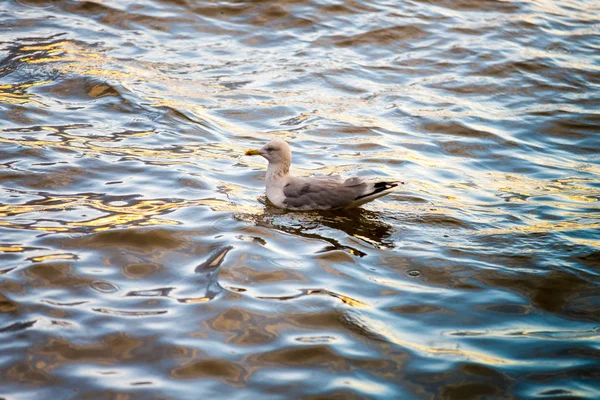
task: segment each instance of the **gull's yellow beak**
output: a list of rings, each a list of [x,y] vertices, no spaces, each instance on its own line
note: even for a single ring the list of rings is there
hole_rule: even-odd
[[[253,150],[247,150],[245,153],[246,156],[260,155],[260,151],[255,149],[251,149]]]

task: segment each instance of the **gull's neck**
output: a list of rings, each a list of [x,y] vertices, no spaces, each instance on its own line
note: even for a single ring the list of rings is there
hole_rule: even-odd
[[[273,163],[269,162],[266,174],[266,182],[273,182],[278,181],[290,174],[289,173],[289,169],[290,167],[289,163]]]

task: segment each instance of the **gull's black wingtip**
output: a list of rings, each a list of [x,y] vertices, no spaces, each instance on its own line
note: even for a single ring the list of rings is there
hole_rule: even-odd
[[[404,182],[396,181],[392,181],[388,182],[377,182],[373,184],[373,186],[374,190],[372,192],[362,195],[356,197],[355,200],[358,200],[375,195],[382,192],[392,189],[396,187],[400,184],[404,184]]]
[[[392,181],[390,182],[378,182],[374,184],[374,188],[376,189],[376,192],[393,188],[399,186],[400,184],[404,185],[405,183],[406,182],[398,181]]]

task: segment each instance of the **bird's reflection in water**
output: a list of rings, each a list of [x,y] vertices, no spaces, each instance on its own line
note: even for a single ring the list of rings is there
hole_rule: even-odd
[[[381,220],[381,215],[377,212],[367,210],[360,208],[355,209],[336,211],[321,212],[319,222],[331,228],[340,230],[351,236],[367,241],[371,244],[380,247],[386,247],[390,248],[395,247],[391,238],[393,227]]]
[[[363,251],[356,248],[356,247],[342,244],[349,237],[355,238],[371,247],[384,248],[394,248],[394,243],[392,239],[393,226],[382,221],[382,217],[380,213],[360,208],[329,211],[288,211],[273,206],[266,201],[263,214],[236,214],[236,218],[247,221],[251,221],[259,226],[271,229],[276,229],[294,235],[299,235],[306,238],[322,240],[332,244],[322,251],[337,250],[349,250],[352,254],[362,257],[367,254]],[[345,233],[348,237],[340,236],[340,232]]]

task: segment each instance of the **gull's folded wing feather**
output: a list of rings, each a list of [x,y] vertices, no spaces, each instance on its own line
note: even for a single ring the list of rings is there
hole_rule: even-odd
[[[339,208],[347,206],[363,194],[368,185],[359,178],[352,178],[342,182],[338,179],[331,179],[328,177],[314,177],[310,178],[294,178],[282,189],[285,197],[284,202],[288,207],[299,208],[316,208],[320,209]]]
[[[283,188],[284,199],[283,201],[287,207],[301,209],[324,209],[347,208],[355,207],[385,195],[393,190],[398,186],[399,182],[369,182],[357,177],[350,178],[342,181],[338,178],[333,179],[330,177],[312,177],[310,178],[292,178]]]

